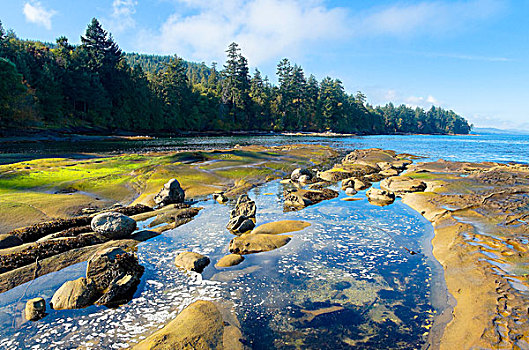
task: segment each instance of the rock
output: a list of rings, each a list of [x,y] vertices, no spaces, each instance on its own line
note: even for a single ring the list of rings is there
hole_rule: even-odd
[[[155,195],[154,200],[155,203],[162,206],[169,204],[176,203],[180,203],[184,202],[185,197],[185,193],[177,180],[173,178],[166,183],[159,193]]]
[[[213,199],[217,201],[219,204],[223,204],[227,202],[228,200],[228,198],[222,193],[217,193],[213,194]]]
[[[345,189],[345,194],[348,195],[352,196],[358,193],[357,192],[354,188],[353,188],[349,187]]]
[[[285,245],[291,240],[291,236],[282,235],[260,234],[246,234],[239,237],[236,237],[232,239],[229,245],[229,250],[231,253],[244,255],[247,254],[257,253],[276,249]]]
[[[375,167],[378,167],[376,163],[385,162],[392,162],[396,160],[395,153],[396,152],[374,148],[369,149],[358,149],[351,152],[342,160],[342,164],[363,164]]]
[[[95,302],[96,304],[112,306],[121,304],[129,300],[132,296],[144,272],[144,268],[139,264],[137,259],[134,255],[127,253],[122,248],[112,247],[98,251],[89,259],[86,274],[86,278],[93,283],[94,287],[100,298]]]
[[[248,195],[244,194],[238,197],[238,199],[236,204],[235,209],[230,212],[230,218],[234,218],[239,216],[243,216],[247,218],[255,218],[256,212],[256,207],[255,202],[250,199]]]
[[[255,228],[250,234],[278,234],[292,232],[296,231],[300,231],[312,225],[309,223],[304,221],[294,220],[284,220],[280,221],[272,222],[263,224]]]
[[[300,191],[290,191],[285,194],[284,203],[285,206],[290,207],[300,207],[300,208],[308,206],[312,204],[314,204],[310,200],[304,197]]]
[[[110,239],[119,239],[127,237],[136,229],[136,221],[125,215],[120,213],[114,212],[109,212],[105,213],[99,214],[94,217],[91,222],[91,226],[92,230]]]
[[[321,202],[321,201],[331,199],[338,197],[338,192],[330,189],[325,188],[320,190],[310,190],[300,189],[293,191],[286,191],[284,195],[285,197],[284,205],[287,207],[295,207],[300,208],[304,207]]]
[[[80,279],[65,282],[54,294],[50,304],[52,308],[56,310],[73,309],[83,308],[92,304],[97,298],[97,294],[94,283],[83,277],[79,278]]]
[[[391,163],[392,167],[402,171],[406,169],[407,166],[413,163],[411,160],[398,160]]]
[[[324,181],[320,181],[309,185],[308,188],[311,189],[322,189],[332,184],[329,182]]]
[[[372,173],[374,174],[369,174],[365,176],[365,180],[372,182],[377,182],[382,180],[386,178],[385,176],[380,174],[381,173]]]
[[[302,184],[305,184],[311,180],[311,177],[310,177],[306,175],[302,175],[298,178],[298,182]]]
[[[210,259],[207,257],[198,253],[192,252],[181,252],[175,259],[175,265],[180,268],[182,268],[189,271],[193,271],[199,273],[203,271],[205,267],[209,265]]]
[[[385,190],[400,194],[401,193],[419,192],[423,192],[427,187],[426,183],[420,180],[416,179],[412,179],[404,177],[391,177],[384,180],[380,183],[380,187]]]
[[[236,254],[230,254],[221,258],[215,265],[215,267],[229,267],[237,265],[244,261],[244,257],[242,255]]]
[[[222,315],[216,306],[211,301],[196,301],[184,309],[175,319],[159,330],[142,341],[133,348],[134,350],[175,349],[223,349],[224,328],[225,328]]]
[[[387,177],[393,176],[397,176],[399,173],[399,171],[397,169],[391,168],[390,169],[384,170],[379,173],[381,175]]]
[[[253,220],[245,216],[241,215],[230,219],[230,220],[227,225],[227,229],[236,234],[241,234],[251,230],[255,227],[255,224]]]
[[[390,169],[394,168],[393,167],[392,163],[388,162],[379,162],[375,164],[382,170],[382,171]]]
[[[292,182],[292,180],[290,179],[284,179],[280,180],[280,183],[283,184],[291,184]]]
[[[322,180],[324,181],[331,182],[335,182],[348,178],[352,176],[352,173],[351,173],[339,168],[333,168],[333,169],[317,173],[317,177]]]
[[[290,177],[292,181],[296,181],[303,182],[299,179],[303,176],[305,176],[305,179],[308,179],[304,182],[311,180],[313,175],[312,174],[310,170],[301,168],[297,168],[291,173],[291,177]]]
[[[22,245],[23,243],[22,239],[14,235],[8,234],[0,234],[0,249],[8,248],[16,246]]]
[[[34,298],[27,301],[25,309],[25,318],[28,320],[35,321],[40,319],[44,317],[46,313],[46,303],[44,299],[40,297],[36,297],[38,298]]]
[[[371,183],[367,180],[354,177],[342,181],[342,188],[346,188],[350,187],[357,191],[365,190],[366,189],[370,187],[371,187]]]
[[[367,191],[366,196],[367,195],[369,201],[374,204],[381,205],[381,206],[388,205],[394,202],[395,198],[395,194],[391,192],[384,190],[372,188],[371,189]]]

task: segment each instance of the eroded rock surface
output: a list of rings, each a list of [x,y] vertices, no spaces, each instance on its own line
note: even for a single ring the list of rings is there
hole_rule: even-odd
[[[136,228],[136,221],[125,215],[120,213],[114,212],[108,212],[96,215],[91,221],[91,227],[93,231],[99,233],[109,239],[118,239],[128,237]]]
[[[51,307],[56,310],[73,309],[83,308],[93,304],[97,297],[97,291],[93,282],[83,277],[79,278],[80,279],[65,282],[54,294],[51,301]]]
[[[185,270],[200,273],[204,270],[204,268],[208,266],[210,262],[209,258],[201,254],[194,252],[183,252],[178,254],[174,261],[176,266]]]
[[[411,179],[407,177],[391,177],[381,181],[380,186],[382,189],[393,192],[397,194],[403,193],[418,192],[423,192],[427,187],[426,183],[418,179]]]
[[[378,205],[383,206],[391,204],[395,201],[395,194],[389,191],[378,189],[372,188],[366,192],[366,196],[368,197],[369,202]]]
[[[229,245],[229,252],[242,255],[274,250],[287,244],[291,240],[290,236],[283,235],[261,234],[246,234],[232,239]]]
[[[228,267],[235,266],[239,264],[244,261],[244,257],[242,255],[236,254],[230,254],[221,258],[215,265],[215,267]]]
[[[155,203],[162,206],[175,203],[182,203],[185,198],[185,191],[181,188],[180,184],[177,180],[173,178],[166,183],[159,193],[155,195],[153,199]]]

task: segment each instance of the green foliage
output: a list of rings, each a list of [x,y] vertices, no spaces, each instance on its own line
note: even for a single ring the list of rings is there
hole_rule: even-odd
[[[43,126],[48,128],[89,127],[108,133],[117,130],[141,132],[224,131],[250,130],[261,131],[327,131],[368,134],[379,133],[468,133],[471,127],[465,119],[453,112],[436,107],[426,111],[420,108],[388,105],[376,108],[367,104],[365,95],[359,92],[354,95],[346,93],[341,80],[326,77],[319,83],[313,75],[307,76],[302,68],[286,59],[281,60],[277,67],[278,86],[274,86],[257,68],[251,77],[247,61],[237,43],[230,44],[226,52],[228,58],[221,71],[214,62],[209,68],[205,63],[187,62],[178,57],[124,53],[95,17],[89,24],[79,46],[71,45],[66,37],[60,36],[54,44],[18,39],[13,31],[5,31],[0,23],[0,128]]]

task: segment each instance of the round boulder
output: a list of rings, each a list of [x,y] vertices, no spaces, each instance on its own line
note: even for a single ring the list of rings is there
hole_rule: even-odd
[[[97,215],[92,219],[91,223],[91,227],[93,231],[97,232],[110,239],[119,239],[124,238],[130,235],[136,228],[136,221],[129,217],[123,214],[115,212],[108,212]]]
[[[300,181],[300,183],[303,175],[303,178],[304,182],[310,181],[311,180],[313,175],[312,175],[311,171],[307,169],[297,168],[291,174],[291,180],[294,181]]]
[[[366,192],[366,194],[370,203],[375,204],[381,206],[389,205],[395,201],[395,193],[384,190],[372,188]]]
[[[175,259],[175,265],[180,268],[182,268],[188,271],[192,271],[200,273],[204,270],[204,268],[208,266],[210,262],[209,258],[201,254],[193,252],[181,252]]]
[[[87,307],[95,301],[96,297],[96,292],[94,283],[83,277],[79,278],[80,279],[65,282],[54,294],[50,303],[52,308],[56,310],[75,309]]]

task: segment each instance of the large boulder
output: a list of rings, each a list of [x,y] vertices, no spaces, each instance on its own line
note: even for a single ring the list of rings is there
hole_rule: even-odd
[[[83,308],[93,304],[97,297],[97,293],[93,282],[83,277],[79,278],[80,279],[65,282],[54,294],[50,303],[52,308],[56,310],[73,309]]]
[[[358,193],[357,192],[354,188],[349,187],[345,189],[345,194],[351,196],[353,196]]]
[[[38,298],[34,298],[27,301],[25,309],[25,318],[28,320],[34,321],[38,320],[42,318],[46,315],[46,303],[44,299],[40,297],[36,297]]]
[[[255,224],[253,220],[248,217],[241,215],[242,216],[237,216],[230,219],[226,227],[230,231],[235,234],[241,234],[251,230],[255,227]]]
[[[134,350],[147,350],[192,349],[202,350],[211,349],[231,349],[235,350],[244,349],[240,340],[242,336],[240,332],[232,332],[234,327],[223,320],[223,316],[217,307],[211,301],[196,301],[187,307],[171,322],[133,347]]]
[[[422,181],[417,179],[413,179],[405,177],[391,177],[384,180],[380,183],[380,187],[385,190],[393,192],[398,194],[414,192],[423,192],[427,187],[426,183]]]
[[[242,255],[236,254],[229,254],[219,259],[219,260],[215,265],[215,267],[219,268],[235,266],[239,264],[244,261],[244,257]]]
[[[331,182],[336,182],[350,177],[353,175],[352,173],[340,168],[334,168],[329,170],[320,172],[317,173],[317,177],[322,180],[324,181]]]
[[[238,197],[235,208],[230,213],[230,218],[234,218],[239,216],[243,216],[247,218],[255,218],[256,212],[256,206],[255,202],[251,200],[247,194],[244,194]]]
[[[175,203],[180,203],[184,202],[185,196],[185,191],[181,188],[180,184],[177,180],[173,178],[166,183],[159,193],[155,195],[154,200],[155,203],[162,206]]]
[[[131,299],[145,269],[138,262],[137,258],[133,255],[126,252],[122,248],[112,247],[98,251],[89,259],[86,274],[86,278],[93,283],[94,287],[100,298],[95,302],[96,304],[112,306],[124,303]]]
[[[232,239],[229,245],[229,250],[231,253],[243,255],[273,250],[286,245],[291,240],[290,236],[283,235],[261,234],[246,234]]]
[[[210,262],[209,258],[201,254],[193,252],[183,252],[178,254],[174,261],[176,266],[180,268],[184,269],[188,271],[193,271],[198,273],[202,273],[203,269],[208,266]]]
[[[228,202],[228,198],[225,196],[223,192],[218,192],[220,193],[214,193],[213,195],[213,199],[217,201],[220,204],[226,204],[224,203]]]
[[[306,182],[311,180],[313,176],[311,171],[307,169],[301,168],[296,168],[291,174],[291,180],[293,181]],[[303,175],[303,180],[302,178]]]
[[[0,249],[8,248],[16,246],[23,244],[23,241],[17,236],[9,234],[0,234]]]
[[[392,204],[395,200],[395,194],[392,192],[384,190],[372,188],[366,192],[366,194],[370,203],[382,206]]]
[[[91,226],[92,230],[110,239],[119,239],[127,237],[136,229],[136,221],[129,217],[123,214],[115,212],[109,212],[105,213],[102,213],[94,217],[91,222]]]
[[[263,224],[255,228],[252,232],[252,234],[277,234],[300,231],[312,225],[308,222],[297,220],[283,220],[281,221],[271,222]]]
[[[366,189],[370,187],[371,187],[371,183],[367,180],[363,178],[359,178],[354,177],[350,178],[349,178],[342,181],[342,188],[352,188],[357,191],[365,190]]]
[[[338,197],[338,192],[326,188],[319,190],[311,190],[299,189],[294,191],[290,190],[285,191],[284,196],[285,196],[284,203],[285,207],[303,208],[304,207],[321,202],[321,201],[326,200],[332,199]]]

